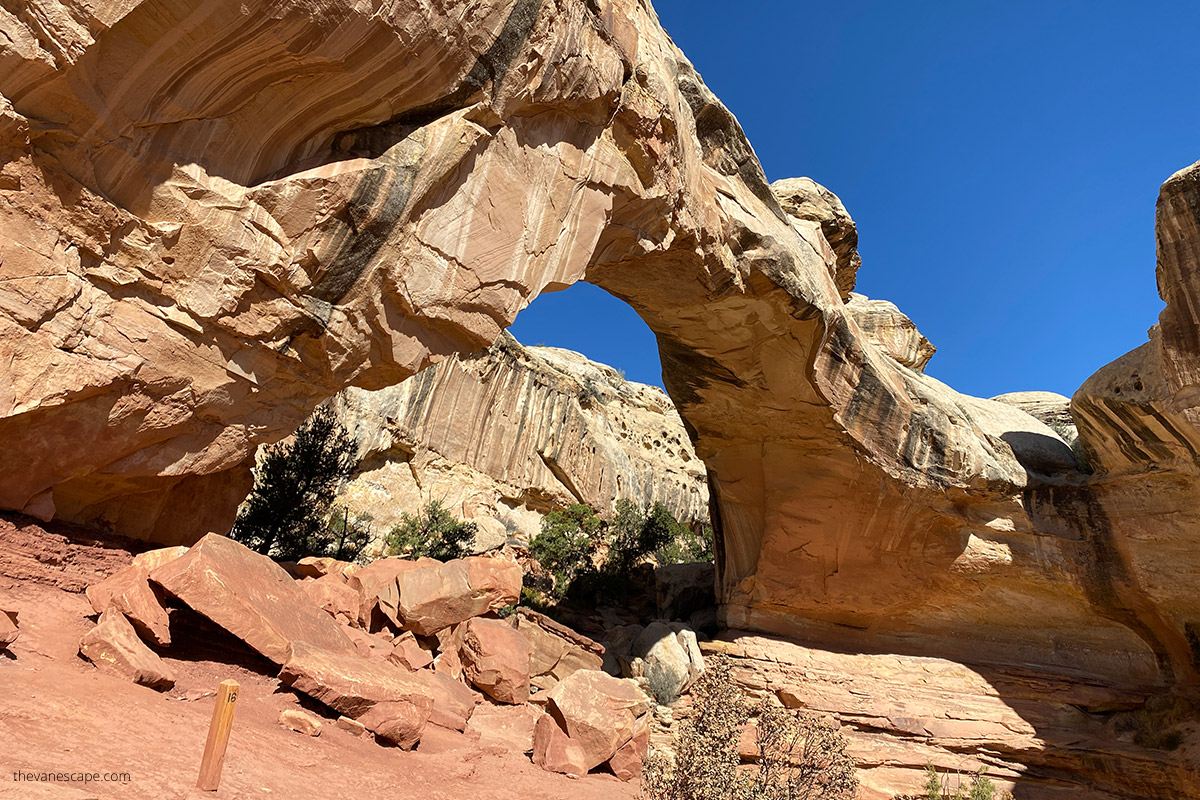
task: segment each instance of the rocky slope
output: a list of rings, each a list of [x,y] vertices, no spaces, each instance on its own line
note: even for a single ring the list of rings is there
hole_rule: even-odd
[[[358,441],[361,466],[339,499],[353,511],[372,514],[375,532],[386,532],[404,512],[412,512],[432,500],[440,500],[460,518],[474,520],[480,528],[476,546],[501,544],[510,535],[533,537],[545,512],[580,502],[607,513],[617,499],[626,498],[641,506],[662,502],[681,522],[707,525],[709,516],[706,475],[674,406],[659,388],[627,381],[614,370],[563,349],[523,346],[506,334],[496,345],[477,355],[450,358],[393,387],[375,391],[347,388],[334,402],[340,418]]]
[[[321,400],[350,385],[374,389],[399,382],[441,358],[487,347],[537,293],[585,278],[630,303],[657,335],[666,384],[707,470],[717,514],[720,596],[729,626],[805,638],[809,645],[946,658],[988,667],[986,688],[1029,724],[1047,752],[1064,748],[1059,728],[1041,723],[1055,709],[1012,688],[1004,670],[1087,677],[1130,703],[1196,683],[1196,360],[1200,358],[1196,167],[1167,181],[1159,206],[1159,287],[1168,305],[1151,343],[1099,372],[1071,402],[1090,473],[1054,429],[1010,404],[967,397],[920,373],[922,345],[898,322],[862,324],[848,297],[858,265],[844,207],[814,183],[770,187],[741,129],[662,30],[647,0],[510,0],[367,4],[336,0],[214,0],[201,6],[140,1],[37,0],[0,13],[0,363],[0,507],[114,528],[158,542],[190,541],[231,519],[256,445],[286,436]],[[1125,775],[1124,798],[1195,796],[1194,769],[1173,795],[1140,779],[1136,758],[1176,765],[1187,750],[1075,759],[1053,774],[1029,768],[1030,789],[1095,788],[1099,775]],[[930,729],[899,723],[909,747],[896,763],[918,764]],[[956,746],[986,751],[1003,745],[982,728]],[[1111,699],[1086,709],[1107,714]]]

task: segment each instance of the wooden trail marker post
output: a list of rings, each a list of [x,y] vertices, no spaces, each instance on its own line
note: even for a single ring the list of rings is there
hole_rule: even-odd
[[[212,718],[202,760],[197,787],[203,790],[216,791],[219,786],[236,703],[241,685],[236,680],[224,680],[219,686]]]

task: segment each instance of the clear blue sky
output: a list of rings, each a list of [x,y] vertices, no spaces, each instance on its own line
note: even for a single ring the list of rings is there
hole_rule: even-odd
[[[1155,287],[1154,206],[1160,184],[1173,172],[1200,159],[1200,2],[1162,2],[879,2],[831,3],[769,1],[655,0],[662,24],[743,126],[770,179],[807,175],[837,192],[858,224],[863,261],[857,291],[896,302],[939,349],[927,372],[966,393],[987,397],[1007,391],[1043,389],[1070,395],[1093,371],[1143,342],[1161,307]],[[559,294],[541,296],[511,329],[520,341],[573,348],[626,371],[628,378],[662,385],[653,336],[629,308],[594,287],[577,285]]]

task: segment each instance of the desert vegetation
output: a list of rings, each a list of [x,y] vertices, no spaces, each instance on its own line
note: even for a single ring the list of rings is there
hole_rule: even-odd
[[[707,670],[692,688],[693,704],[690,716],[678,725],[673,755],[652,750],[646,761],[642,785],[642,800],[850,800],[858,789],[854,765],[846,750],[847,740],[835,724],[806,714],[761,703],[752,709],[732,676],[730,665],[724,657],[710,658]],[[750,764],[743,764],[738,745],[752,716],[757,718],[754,727],[755,754]]]
[[[477,525],[472,522],[459,521],[439,500],[433,500],[414,513],[403,512],[400,522],[392,527],[387,537],[385,548],[387,555],[414,558],[428,557],[444,561],[462,557],[468,554],[474,542],[477,532]]]
[[[357,464],[357,449],[353,439],[328,406],[321,406],[302,424],[291,439],[267,446],[254,471],[254,488],[241,506],[230,536],[258,552],[280,560],[295,560],[305,556],[328,555],[347,560],[356,560],[369,540],[369,521],[357,517],[352,524],[347,512],[332,514],[334,501],[341,486]]]
[[[640,507],[626,498],[615,502],[610,518],[606,520],[586,505],[578,504],[547,514],[542,521],[541,532],[530,542],[530,554],[548,574],[549,580],[538,584],[537,588],[547,601],[557,602],[566,598],[583,601],[616,596],[626,589],[638,567],[651,561],[658,565],[712,560],[712,528],[695,531],[682,524],[661,503]]]
[[[894,800],[1013,800],[1010,792],[1001,792],[986,774],[986,768],[964,776],[960,773],[940,773],[934,765],[926,765],[926,777],[922,792],[918,795],[909,795],[899,796]]]

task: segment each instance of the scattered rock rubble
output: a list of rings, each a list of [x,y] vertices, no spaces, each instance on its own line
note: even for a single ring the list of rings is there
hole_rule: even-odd
[[[505,557],[470,557],[451,561],[383,559],[361,567],[329,558],[310,558],[282,566],[228,538],[211,533],[190,548],[174,547],[140,554],[133,563],[87,589],[88,598],[100,622],[83,637],[79,653],[104,671],[161,691],[174,686],[174,678],[155,650],[172,646],[171,609],[185,606],[235,637],[276,666],[280,683],[324,705],[337,726],[406,750],[416,747],[430,726],[472,732],[484,746],[531,754],[535,763],[550,771],[579,776],[605,765],[623,781],[638,777],[649,737],[651,701],[635,681],[604,674],[604,647],[535,611],[519,608],[505,619],[496,613],[518,602],[522,579],[521,566]],[[323,722],[316,714],[289,709],[279,716],[281,726],[311,736],[319,736]],[[10,643],[17,634],[15,613],[0,614],[0,642]],[[682,635],[659,623],[672,643]]]

